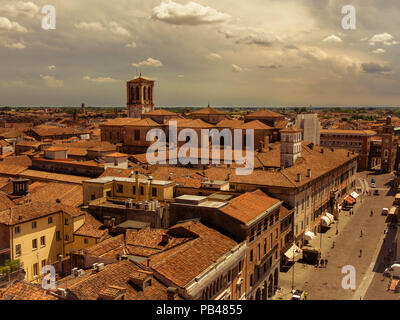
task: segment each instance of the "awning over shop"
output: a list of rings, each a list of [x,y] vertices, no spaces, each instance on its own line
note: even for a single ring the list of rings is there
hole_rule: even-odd
[[[329,213],[324,214],[329,218],[332,222],[333,223],[335,219],[334,217],[335,216]]]
[[[391,208],[388,214],[391,215],[395,215],[397,211],[397,207],[391,207]]]
[[[400,193],[398,193],[397,195],[396,193],[395,199],[398,200],[400,199]]]
[[[312,239],[316,236],[315,235],[313,232],[309,231],[306,231],[308,232],[305,232],[305,239],[308,241],[314,240]]]
[[[352,192],[351,194],[350,192],[350,196],[356,200],[359,196],[360,195],[356,192]]]
[[[290,249],[287,250],[284,255],[290,260],[292,260],[303,251],[295,244],[293,244]]]
[[[349,195],[347,195],[344,199],[344,201],[351,205],[352,205],[356,202],[354,198],[353,198]]]

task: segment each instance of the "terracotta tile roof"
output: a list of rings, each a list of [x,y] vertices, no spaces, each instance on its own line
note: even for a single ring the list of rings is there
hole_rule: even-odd
[[[85,217],[85,221],[83,225],[76,231],[74,233],[75,235],[88,237],[97,238],[101,238],[105,236],[108,232],[107,229],[105,229],[103,224],[91,215],[87,213],[86,213]]]
[[[252,120],[254,121],[247,122],[237,127],[237,128],[242,129],[246,129],[263,130],[273,130],[273,128],[265,124],[258,120]]]
[[[17,175],[21,173],[27,169],[29,167],[24,166],[14,165],[3,164],[4,161],[0,163],[0,174],[10,176]],[[5,161],[7,159],[6,157]]]
[[[270,110],[265,109],[263,110],[259,110],[252,113],[246,115],[245,117],[257,118],[283,118],[285,117],[281,114]]]
[[[235,128],[239,126],[244,124],[244,120],[240,120],[234,119],[236,120],[227,119],[223,119],[225,120],[222,120],[216,124],[216,127],[223,128]]]
[[[43,289],[40,285],[36,284],[29,283],[24,281],[19,281],[2,291],[0,291],[0,300],[59,300],[59,298],[53,295],[46,290]]]
[[[58,143],[54,146],[67,148],[69,149],[74,148],[78,148],[86,150],[87,149],[99,147],[105,150],[116,150],[116,146],[106,141],[85,140],[80,140],[80,141],[69,143]]]
[[[320,132],[322,134],[334,134],[353,135],[368,135],[368,136],[378,134],[374,131],[370,130],[348,130],[330,129],[321,129]]]
[[[86,157],[87,155],[87,149],[83,148],[74,148],[68,147],[66,148],[68,151],[68,156],[77,156]]]
[[[0,146],[3,147],[9,146],[9,143],[7,141],[0,139]]]
[[[87,249],[86,248],[87,255],[91,256],[100,257],[105,257],[105,255],[117,249],[119,249],[123,248],[125,244],[124,239],[124,235],[122,234],[108,239],[107,239]],[[116,254],[112,257],[116,259]]]
[[[79,130],[81,129],[67,127],[67,128],[58,127],[54,127],[40,128],[34,127],[36,128],[31,129],[35,134],[42,137],[51,136],[58,136],[69,135],[73,134],[74,135],[78,135],[88,133],[88,131],[84,130]]]
[[[280,200],[271,197],[267,195],[260,190],[257,190],[253,192],[247,192],[237,197],[230,201],[228,205],[220,209],[220,211],[229,216],[245,224],[247,223],[276,204],[280,202]]]
[[[289,122],[289,120],[283,119],[279,120],[274,121],[274,128],[278,129],[282,129],[286,128]]]
[[[226,113],[222,111],[212,108],[209,105],[208,107],[192,112],[193,115],[225,115]]]
[[[349,161],[354,161],[358,156],[358,154],[349,154],[348,150],[334,148],[336,149],[324,148],[315,145],[311,150],[308,143],[304,142],[302,144],[302,154],[296,161],[295,165],[276,172],[259,170],[254,170],[251,175],[236,175],[233,170],[230,180],[233,183],[239,183],[262,186],[276,186],[290,188],[296,188],[316,179]],[[308,169],[312,169],[312,173],[311,177],[306,177]],[[297,181],[297,174],[301,173],[301,182]],[[324,153],[321,153],[321,149],[324,149]]]
[[[14,225],[35,219],[55,213],[59,212],[63,212],[72,216],[75,217],[85,214],[82,211],[76,208],[56,203],[40,202],[33,202],[31,203],[17,206],[0,212],[0,223],[7,225]]]
[[[150,118],[145,118],[133,123],[127,124],[127,126],[138,127],[158,127],[161,125],[159,124]]]
[[[176,119],[178,129],[179,128],[214,128],[214,126],[207,123],[200,119],[194,119],[196,120],[188,119]]]
[[[10,182],[10,178],[2,177],[0,175],[0,189],[9,184]]]
[[[151,111],[143,114],[143,115],[156,116],[177,116],[177,114],[173,112],[168,111],[163,109],[156,109],[158,110]]]
[[[13,155],[15,153],[11,151],[6,153],[5,153],[1,155],[0,154],[0,159],[3,160]]]
[[[174,248],[151,258],[151,267],[157,272],[171,281],[179,287],[183,287],[209,267],[239,243],[217,231],[206,226],[200,222],[189,221],[185,223],[179,224],[169,229],[182,229],[188,231],[197,235],[198,237],[182,244]]]
[[[29,194],[25,197],[21,198],[20,202],[30,199],[34,202],[38,201],[45,202],[56,202],[58,198],[61,202],[61,203],[69,206],[78,207],[83,204],[83,189],[82,185],[73,185],[65,183],[55,182],[48,182],[50,183],[42,182],[39,183],[35,182],[29,186]]]
[[[111,119],[99,124],[100,128],[102,126],[123,126],[133,124],[141,120],[140,118],[114,118],[116,119]]]
[[[176,237],[173,232],[163,229],[151,229],[147,228],[136,231],[131,230],[127,230],[126,235],[126,245],[129,246],[135,247],[135,246],[149,249],[153,249],[159,251],[167,250],[171,248],[194,238],[196,236],[192,234],[185,236]],[[163,243],[162,240],[163,235],[168,235],[169,239],[167,243]],[[131,250],[131,247],[128,248]]]
[[[52,146],[50,147],[45,149],[45,151],[55,151],[53,152],[62,151],[66,151],[69,149],[64,147],[58,147]]]
[[[0,190],[0,211],[7,210],[11,208],[16,206],[16,204],[11,200],[2,192]]]
[[[124,157],[128,157],[129,155],[127,154],[115,152],[116,153],[106,154],[105,157],[113,157],[117,158]]]
[[[294,209],[293,208],[289,208],[286,204],[283,204],[280,208],[279,215],[281,220],[282,219],[286,218],[289,214],[293,212]]]
[[[82,182],[88,179],[87,177],[83,177],[79,176],[63,174],[58,173],[48,172],[36,170],[26,169],[28,170],[22,170],[18,173],[21,177],[26,178],[28,178],[34,180],[41,180],[43,179],[47,181],[51,181],[66,182],[74,184],[82,184]],[[1,169],[1,164],[0,167]]]
[[[22,146],[31,147],[35,147],[37,148],[43,144],[44,143],[34,140],[35,141],[31,141],[23,140],[25,141],[21,141],[15,145],[18,146]]]
[[[25,167],[29,167],[32,165],[32,161],[29,157],[24,155],[19,155],[21,156],[17,156],[9,157],[2,162],[1,164],[6,165],[20,166]]]
[[[127,169],[111,168],[107,168],[99,177],[113,176],[114,177],[122,177],[129,178],[132,174],[133,169]]]
[[[156,279],[153,277],[151,285],[143,290],[133,284],[130,280],[132,275],[138,272],[144,272],[135,264],[129,261],[121,261],[112,264],[106,265],[104,269],[97,273],[93,273],[88,276],[83,276],[81,280],[68,287],[68,289],[74,296],[80,300],[98,300],[100,297],[100,293],[111,286],[126,289],[125,300],[167,300],[167,287]]]

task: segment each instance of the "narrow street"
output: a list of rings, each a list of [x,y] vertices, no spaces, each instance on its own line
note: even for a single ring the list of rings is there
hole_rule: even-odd
[[[383,279],[382,272],[389,265],[390,261],[383,262],[389,248],[395,230],[390,230],[388,234],[384,235],[386,216],[381,216],[382,207],[390,208],[394,199],[394,194],[389,193],[389,188],[385,185],[391,178],[393,174],[377,175],[370,174],[368,178],[365,173],[359,173],[358,177],[370,182],[371,178],[375,178],[377,187],[381,195],[360,196],[354,208],[354,215],[350,215],[348,211],[341,211],[338,227],[339,232],[336,236],[336,221],[326,233],[318,234],[311,243],[312,247],[319,248],[322,242],[322,258],[328,260],[328,266],[323,268],[300,263],[296,263],[294,267],[294,288],[308,291],[308,300],[326,300],[377,299],[385,294],[385,299],[399,299],[400,295],[386,292],[388,279]],[[291,295],[293,266],[287,273],[280,273],[280,288],[274,298],[279,299],[290,299]],[[355,266],[356,274],[356,290],[342,289],[342,280],[345,276],[342,272],[342,268],[347,265]],[[370,216],[371,208],[375,214]],[[336,244],[332,247],[333,240]],[[360,250],[363,251],[360,257]],[[384,237],[389,238],[384,241]],[[362,238],[360,235],[362,229]]]

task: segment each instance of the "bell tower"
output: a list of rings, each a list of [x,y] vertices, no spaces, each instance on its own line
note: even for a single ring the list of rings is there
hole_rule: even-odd
[[[133,79],[127,82],[127,101],[128,117],[135,118],[140,118],[143,113],[149,112],[154,110],[154,80],[150,80],[145,78],[140,75],[140,76]]]

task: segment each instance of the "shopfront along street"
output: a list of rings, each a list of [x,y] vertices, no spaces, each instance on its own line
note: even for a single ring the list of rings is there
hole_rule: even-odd
[[[359,196],[351,211],[342,210],[339,216],[339,220],[334,222],[327,231],[319,234],[305,246],[303,250],[309,246],[321,250],[321,257],[324,261],[324,266],[318,266],[302,263],[300,253],[294,267],[281,273],[280,288],[273,299],[292,299],[292,288],[306,291],[307,300],[338,300],[383,299],[387,300],[400,298],[400,294],[387,290],[390,284],[391,278],[383,276],[383,272],[396,261],[396,228],[390,228],[387,222],[390,216],[381,214],[383,208],[391,208],[397,191],[390,189],[389,184],[393,177],[393,173],[385,174],[376,174],[372,172],[362,172],[357,174],[357,184]],[[348,273],[341,271],[346,266],[353,266],[355,271],[355,290],[342,287],[343,278],[348,277]],[[375,179],[376,188],[371,188],[371,179]],[[374,190],[379,190],[379,195],[374,195]]]

